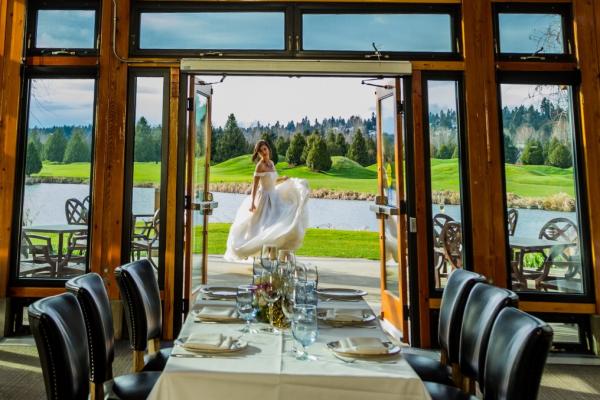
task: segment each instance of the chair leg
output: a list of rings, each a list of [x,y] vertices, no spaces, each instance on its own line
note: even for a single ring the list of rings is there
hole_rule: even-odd
[[[139,372],[143,369],[144,365],[144,352],[142,351],[134,350],[133,353],[133,371],[135,372]]]
[[[155,339],[150,339],[148,342],[148,350],[149,354],[153,354],[159,351],[160,349],[160,340],[157,338],[153,338]]]
[[[104,386],[102,383],[98,384],[95,383],[90,381],[90,400],[104,400]]]

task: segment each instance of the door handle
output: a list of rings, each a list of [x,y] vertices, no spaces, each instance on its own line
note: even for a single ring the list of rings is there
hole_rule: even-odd
[[[398,207],[385,205],[373,204],[371,205],[370,206],[370,210],[374,212],[376,215],[378,219],[383,219],[389,217],[387,216],[399,215],[400,211]]]

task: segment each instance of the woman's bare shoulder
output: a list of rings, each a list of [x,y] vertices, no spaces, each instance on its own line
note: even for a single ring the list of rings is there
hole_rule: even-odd
[[[261,160],[261,161],[258,162],[255,169],[255,172],[259,173],[262,172],[266,172],[268,169],[268,165],[267,167],[266,163]]]

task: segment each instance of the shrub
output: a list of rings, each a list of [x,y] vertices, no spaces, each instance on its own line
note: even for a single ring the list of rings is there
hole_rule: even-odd
[[[569,149],[566,145],[562,143],[557,143],[550,151],[548,155],[548,164],[560,168],[568,168],[572,166],[572,157],[571,153]]]
[[[528,165],[544,165],[544,160],[542,144],[537,140],[528,140],[522,153],[521,158],[523,164]]]
[[[302,133],[296,133],[292,138],[292,139],[286,153],[286,158],[287,162],[291,165],[300,165],[303,152],[306,145],[306,141]]]
[[[317,137],[308,153],[306,163],[309,168],[314,171],[326,171],[330,170],[332,165],[332,161],[325,141],[318,137]]]
[[[347,157],[363,166],[369,166],[369,159],[367,145],[363,135],[359,128],[354,135],[353,139],[347,154]]]
[[[28,176],[35,173],[39,173],[42,168],[42,163],[38,148],[33,140],[30,140],[27,147],[26,156],[25,174]]]

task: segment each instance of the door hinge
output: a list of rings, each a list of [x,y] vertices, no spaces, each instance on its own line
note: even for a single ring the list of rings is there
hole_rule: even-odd
[[[400,100],[398,100],[397,103],[397,114],[401,114],[404,113],[404,102]]]
[[[187,105],[186,107],[187,111],[193,111],[194,107],[194,98],[192,97],[188,97],[187,100]]]
[[[400,200],[400,214],[402,215],[407,214],[407,204],[405,200]]]

